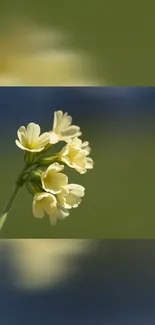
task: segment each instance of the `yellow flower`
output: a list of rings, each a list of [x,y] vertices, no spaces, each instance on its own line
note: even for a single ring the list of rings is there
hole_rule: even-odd
[[[73,168],[81,174],[82,174],[86,173],[87,169],[92,169],[93,167],[93,160],[89,157],[87,157],[89,154],[91,150],[88,142],[84,142],[82,143],[81,139],[75,138],[74,139],[69,141],[61,151],[58,155],[59,160],[63,162],[69,166],[69,167]]]
[[[67,114],[69,113],[64,113],[60,110],[55,112],[54,113],[54,117],[53,128],[51,132],[50,133],[51,136],[50,141],[51,144],[57,143],[59,141],[63,141],[67,142],[71,139],[79,136],[82,134],[79,127],[75,125],[71,125],[72,121],[72,117]]]
[[[81,199],[84,195],[85,189],[83,186],[76,184],[69,184],[65,186],[62,189],[61,193],[58,194],[58,200],[61,205],[62,206],[66,209],[76,208],[81,203]]]
[[[47,132],[40,135],[40,126],[37,124],[33,123],[29,123],[27,127],[21,126],[17,132],[18,138],[18,139],[20,139],[15,141],[17,146],[23,150],[29,151],[32,152],[41,152],[49,142],[49,133]]]
[[[62,171],[64,168],[64,166],[59,164],[60,163],[53,163],[42,173],[41,178],[42,186],[44,190],[53,194],[60,193],[63,186],[67,185],[68,181],[68,177],[64,174],[59,172]]]
[[[60,208],[58,207],[56,197],[53,195],[49,193],[43,192],[39,193],[38,193],[34,196],[32,210],[33,208],[33,213],[36,218],[43,218],[45,213],[49,215],[51,224],[53,225],[57,223],[57,219],[62,219],[66,218],[69,214],[69,212],[65,209],[60,207]]]

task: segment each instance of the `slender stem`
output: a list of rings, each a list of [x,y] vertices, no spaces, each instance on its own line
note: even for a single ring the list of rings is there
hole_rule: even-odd
[[[0,229],[1,229],[11,208],[17,194],[22,185],[24,184],[25,180],[23,178],[24,173],[28,168],[30,166],[25,165],[18,177],[16,181],[10,196],[0,215]]]
[[[16,184],[15,184],[13,188],[10,196],[0,216],[0,220],[1,218],[4,214],[9,212],[12,205],[18,192],[20,188],[20,185]]]

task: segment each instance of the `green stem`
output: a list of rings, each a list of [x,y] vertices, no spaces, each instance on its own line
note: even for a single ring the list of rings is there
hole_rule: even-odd
[[[18,177],[15,183],[14,187],[8,200],[4,208],[3,208],[2,212],[0,216],[0,231],[1,229],[4,224],[4,222],[5,222],[9,212],[10,212],[10,210],[17,194],[19,190],[23,185],[25,181],[23,178],[24,174],[24,173],[28,168],[30,166],[25,165]]]

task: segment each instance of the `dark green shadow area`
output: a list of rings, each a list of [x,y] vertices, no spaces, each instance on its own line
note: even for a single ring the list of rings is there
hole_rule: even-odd
[[[66,220],[58,222],[56,226],[51,227],[47,216],[42,219],[35,219],[32,214],[32,198],[23,187],[20,192],[14,204],[11,212],[4,226],[0,235],[1,238],[155,238],[155,186],[155,131],[142,131],[138,130],[138,120],[137,123],[137,131],[127,133],[119,131],[113,131],[119,121],[115,120],[110,120],[110,128],[100,124],[99,120],[96,121],[87,123],[85,129],[85,139],[89,139],[92,149],[92,156],[95,162],[94,170],[88,172],[84,175],[80,175],[74,171],[68,169],[69,181],[83,185],[86,189],[86,194],[81,204],[77,209],[73,209],[70,215]],[[22,152],[14,148],[10,154],[3,153],[0,164],[1,193],[0,198],[0,210],[4,203],[16,177],[21,169],[23,162]]]
[[[3,1],[1,3],[1,18],[7,16],[7,12],[16,15],[22,13],[24,17],[27,17],[43,25],[62,28],[62,30],[71,32],[72,40],[71,44],[72,48],[79,48],[84,50],[91,54],[97,59],[99,79],[103,85],[105,79],[107,85],[133,86],[140,85],[146,86],[151,85],[155,85],[155,43],[154,38],[155,22],[154,18],[155,4],[152,0],[147,2],[130,0],[129,2],[121,0],[115,1],[103,1],[101,0],[91,1],[54,0],[56,1],[46,0],[44,2],[35,0],[31,1],[27,0],[24,5],[21,1]]]

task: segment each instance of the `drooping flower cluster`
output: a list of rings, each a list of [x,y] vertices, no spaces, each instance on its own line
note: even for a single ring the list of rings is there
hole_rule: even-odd
[[[17,132],[18,138],[16,141],[16,145],[21,149],[25,151],[25,160],[28,169],[24,176],[24,180],[29,191],[33,196],[33,213],[35,217],[42,218],[45,213],[49,215],[51,224],[55,224],[57,220],[66,218],[69,214],[70,209],[78,207],[84,195],[85,189],[83,186],[76,184],[69,184],[67,175],[62,172],[65,166],[66,165],[74,169],[81,174],[86,173],[88,169],[93,169],[93,160],[89,156],[91,150],[89,146],[89,142],[84,142],[78,137],[82,134],[79,127],[75,125],[72,125],[72,118],[68,114],[61,111],[55,111],[54,116],[53,127],[51,131],[41,134],[40,126],[34,123],[29,123],[27,127],[21,126]],[[44,154],[60,141],[65,142],[66,144],[59,153],[47,155]]]

